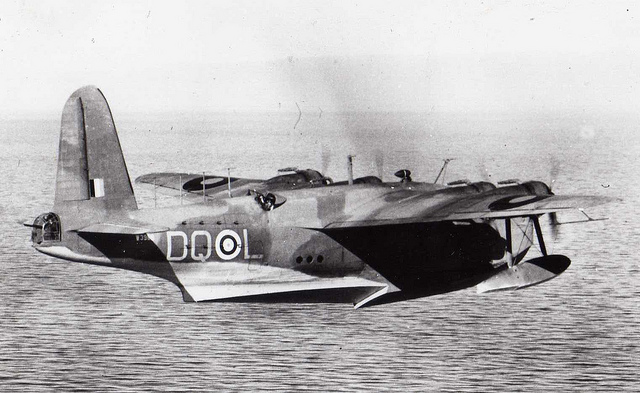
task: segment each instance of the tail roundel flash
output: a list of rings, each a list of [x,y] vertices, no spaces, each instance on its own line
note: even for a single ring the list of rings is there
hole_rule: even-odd
[[[71,213],[79,219],[76,225],[81,225],[87,220],[95,221],[114,214],[137,209],[137,205],[110,109],[104,96],[98,88],[93,86],[86,86],[75,91],[67,101],[62,116],[54,208],[57,213]]]

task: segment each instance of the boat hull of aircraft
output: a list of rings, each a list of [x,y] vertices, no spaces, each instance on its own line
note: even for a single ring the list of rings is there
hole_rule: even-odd
[[[543,182],[531,182],[504,187],[479,182],[454,188],[409,181],[386,184],[371,176],[348,184],[335,183],[312,169],[267,180],[210,177],[178,173],[149,174],[138,180],[174,190],[192,199],[192,203],[160,209],[138,209],[110,110],[101,90],[87,86],[72,94],[63,111],[54,210],[39,216],[32,225],[33,247],[45,254],[67,260],[131,270],[158,276],[179,286],[185,301],[312,301],[349,302],[359,307],[449,292],[477,285],[479,291],[521,288],[549,280],[564,271],[570,263],[567,257],[546,254],[538,219],[543,214],[603,203],[602,197],[556,197]],[[542,257],[527,262],[524,258],[533,243],[534,232],[541,247]]]

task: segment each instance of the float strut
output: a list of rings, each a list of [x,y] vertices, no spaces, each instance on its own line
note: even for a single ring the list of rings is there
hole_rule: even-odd
[[[506,218],[505,221],[505,231],[507,246],[507,263],[509,268],[511,268],[514,264],[513,254],[512,249],[511,223],[510,218]]]
[[[539,221],[539,216],[534,216],[536,217],[532,217],[540,249],[540,250],[543,255],[543,256],[547,256],[547,252],[544,240]]]

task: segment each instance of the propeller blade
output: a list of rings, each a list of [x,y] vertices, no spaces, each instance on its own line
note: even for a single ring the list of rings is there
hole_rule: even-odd
[[[550,180],[548,185],[550,190],[553,191],[553,188],[555,183],[559,176],[560,170],[560,164],[558,160],[553,156],[551,156],[549,162],[550,160],[550,165],[551,165],[549,173],[550,177]]]
[[[375,163],[377,171],[377,175],[381,180],[383,179],[384,165],[384,155],[381,149],[377,149],[375,152]]]
[[[550,232],[553,240],[557,240],[559,233],[559,223],[556,212],[551,212],[553,213],[549,213],[549,220]]]
[[[555,156],[550,156],[549,160],[550,164],[550,168],[549,172],[550,178],[548,185],[550,191],[553,192],[553,188],[559,176],[560,172],[560,163]],[[559,235],[559,228],[560,224],[556,212],[553,212],[548,214],[549,220],[550,232],[553,240],[557,239]]]
[[[325,147],[327,146],[323,146],[322,148],[321,157],[321,171],[324,176],[327,176],[327,173],[329,168],[331,156],[330,150]]]
[[[483,159],[478,163],[477,167],[477,171],[479,172],[481,180],[487,182],[491,182],[491,175],[489,171],[486,166],[484,159]]]

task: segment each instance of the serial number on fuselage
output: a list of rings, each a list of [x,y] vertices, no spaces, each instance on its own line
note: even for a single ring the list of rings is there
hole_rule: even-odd
[[[251,254],[249,248],[249,234],[247,229],[242,229],[242,238],[237,231],[229,229],[224,229],[217,233],[215,237],[207,230],[195,230],[189,234],[183,231],[166,231],[166,260],[172,262],[189,260],[204,262],[210,260],[229,261],[242,259],[245,260],[262,259],[264,254]]]

